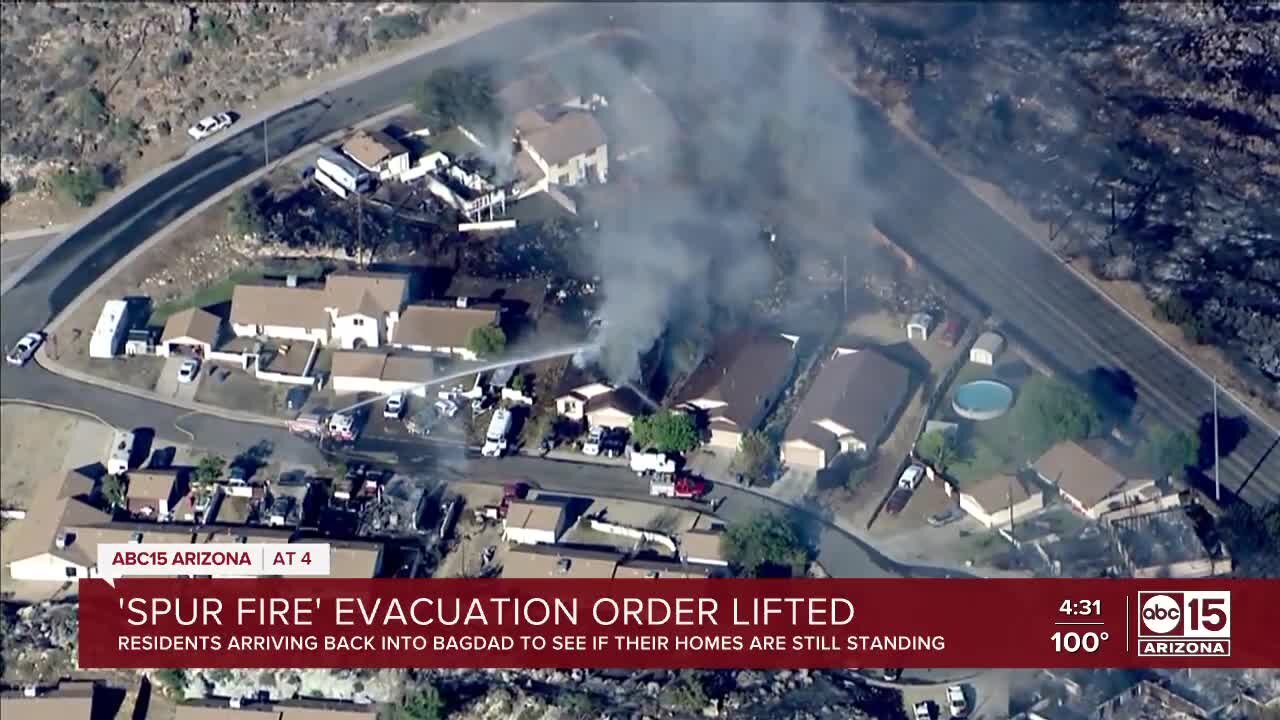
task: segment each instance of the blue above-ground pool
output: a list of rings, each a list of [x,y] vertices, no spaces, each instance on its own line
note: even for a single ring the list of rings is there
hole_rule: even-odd
[[[989,420],[999,417],[1008,411],[1013,402],[1013,391],[1008,385],[992,380],[979,380],[964,384],[955,390],[953,400],[953,409],[960,417],[977,421]]]

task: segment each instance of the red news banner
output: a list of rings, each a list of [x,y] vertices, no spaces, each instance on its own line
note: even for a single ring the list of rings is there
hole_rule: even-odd
[[[138,578],[80,582],[80,667],[88,668],[418,667],[423,668],[689,668],[998,667],[1003,668],[1280,667],[1280,582],[1197,580],[707,580],[351,580],[320,578],[184,579]]]

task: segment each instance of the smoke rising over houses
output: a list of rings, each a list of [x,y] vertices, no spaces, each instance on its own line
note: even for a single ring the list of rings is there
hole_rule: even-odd
[[[645,129],[654,140],[652,153],[619,165],[613,180],[623,186],[617,211],[602,215],[598,233],[588,233],[586,249],[600,278],[601,364],[616,381],[637,378],[640,358],[671,325],[717,323],[739,315],[756,300],[771,293],[782,271],[763,234],[765,226],[791,228],[783,239],[797,256],[836,255],[857,236],[869,217],[875,199],[862,179],[863,143],[853,105],[843,90],[826,76],[816,52],[824,37],[824,19],[820,5],[715,4],[696,6],[663,5],[634,13],[645,18],[643,59],[624,63],[621,53],[599,49],[589,50],[581,65],[605,95],[624,86],[656,91],[676,120],[649,115],[646,103],[613,103],[622,126]]]

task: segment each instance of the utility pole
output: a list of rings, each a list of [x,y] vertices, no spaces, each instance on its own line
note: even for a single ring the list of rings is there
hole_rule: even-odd
[[[357,251],[363,256],[365,249],[363,242],[363,212],[362,193],[356,192],[357,206]],[[369,264],[369,260],[365,260],[361,263],[365,268]]]
[[[1216,376],[1212,376],[1213,384],[1213,400],[1214,404],[1213,419],[1214,447],[1215,501],[1220,503],[1220,478],[1219,474],[1220,458],[1219,437],[1218,418],[1219,420],[1218,401],[1218,386]]]
[[[843,309],[844,315],[847,319],[848,313],[848,272],[847,263],[848,257],[847,253],[843,255],[842,262],[842,275],[843,297]]]

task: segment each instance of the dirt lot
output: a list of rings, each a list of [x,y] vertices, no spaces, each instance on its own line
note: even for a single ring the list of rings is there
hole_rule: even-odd
[[[496,505],[502,500],[503,489],[497,486],[462,483],[452,483],[449,489],[462,495],[465,500],[463,515],[457,523],[456,540],[451,550],[440,563],[435,578],[476,577],[481,571],[481,555],[487,547],[497,547],[492,566],[500,568],[505,557],[507,544],[502,540],[501,524],[493,521],[478,523],[474,520],[473,511],[486,505]]]
[[[0,502],[6,507],[27,507],[37,483],[55,481],[62,472],[103,461],[114,430],[87,417],[20,404],[5,404],[0,415]],[[16,534],[26,520],[4,520],[0,535],[0,590],[8,597],[23,600],[41,599],[59,591],[60,583],[16,583],[8,577],[7,564],[11,559],[9,552]]]

